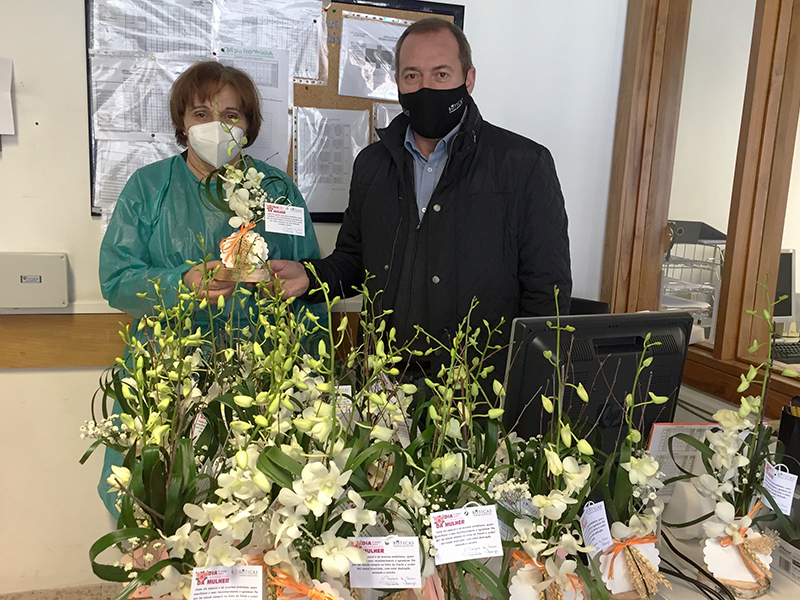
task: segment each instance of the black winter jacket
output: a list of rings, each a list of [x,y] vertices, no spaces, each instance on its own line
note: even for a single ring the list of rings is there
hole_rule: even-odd
[[[413,333],[413,325],[419,321],[429,332],[445,343],[467,313],[474,296],[480,301],[472,320],[477,327],[484,318],[493,325],[505,318],[501,343],[508,343],[511,321],[516,316],[555,315],[554,286],[560,287],[560,309],[566,315],[571,291],[570,255],[565,207],[553,160],[546,147],[484,121],[471,98],[464,123],[451,143],[449,159],[420,223],[414,193],[413,160],[403,144],[409,119],[402,113],[379,133],[381,140],[365,148],[355,159],[349,201],[334,251],[330,257],[310,261],[323,281],[329,282],[335,293],[353,297],[369,272],[368,288],[380,307],[394,309],[390,325],[397,327],[400,341]]]

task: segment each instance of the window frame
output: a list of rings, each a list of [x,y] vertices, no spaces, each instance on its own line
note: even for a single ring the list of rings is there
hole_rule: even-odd
[[[763,310],[767,297],[758,293],[756,283],[777,272],[800,105],[800,0],[757,0],[729,219],[715,342],[690,347],[683,382],[731,402],[739,399],[735,391],[742,375],[757,358],[746,353],[753,339],[766,339],[766,326],[762,320],[746,316],[744,310]],[[606,230],[601,297],[617,312],[659,309],[661,267],[667,236],[666,228],[692,0],[644,0],[629,3],[627,17]],[[771,418],[779,416],[781,407],[800,391],[799,381],[776,376],[771,386],[765,413]],[[769,287],[774,295],[774,278]]]

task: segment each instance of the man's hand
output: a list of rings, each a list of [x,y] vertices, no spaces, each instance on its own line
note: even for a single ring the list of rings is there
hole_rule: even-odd
[[[214,279],[204,283],[204,270],[205,266],[210,272],[222,263],[218,260],[215,261],[211,261],[206,264],[199,264],[188,271],[183,276],[183,280],[189,289],[196,292],[200,298],[206,298],[211,302],[216,302],[220,296],[229,298],[233,292],[236,286],[235,282],[222,281]]]
[[[301,263],[287,260],[271,260],[269,263],[271,270],[288,297],[296,297],[305,293],[309,288],[310,282],[305,269]]]

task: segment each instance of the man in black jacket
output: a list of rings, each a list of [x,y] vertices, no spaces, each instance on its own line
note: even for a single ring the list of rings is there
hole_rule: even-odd
[[[328,258],[310,261],[321,280],[330,284],[334,293],[350,297],[370,273],[368,287],[380,307],[393,309],[389,325],[396,327],[400,342],[412,338],[416,324],[445,343],[466,315],[474,296],[480,302],[473,316],[476,327],[484,319],[494,326],[504,317],[506,324],[498,343],[507,343],[513,317],[555,314],[554,285],[560,288],[559,303],[562,314],[567,313],[571,289],[570,258],[565,207],[552,157],[546,147],[483,121],[470,95],[476,81],[469,44],[459,28],[440,18],[427,18],[410,25],[396,46],[396,77],[403,113],[380,133],[381,140],[361,151],[354,164],[349,200],[334,252]],[[306,267],[296,262],[275,260],[270,264],[290,295],[306,295],[310,280]]]

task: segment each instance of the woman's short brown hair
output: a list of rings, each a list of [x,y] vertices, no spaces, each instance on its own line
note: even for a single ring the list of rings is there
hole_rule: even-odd
[[[257,138],[262,122],[258,90],[250,76],[242,70],[213,61],[203,61],[195,64],[178,77],[172,87],[170,98],[170,112],[177,143],[183,147],[187,147],[187,137],[184,128],[184,117],[187,109],[197,99],[204,103],[228,84],[240,97],[242,116],[246,119],[247,127],[245,134],[247,138],[247,146],[251,145]]]

